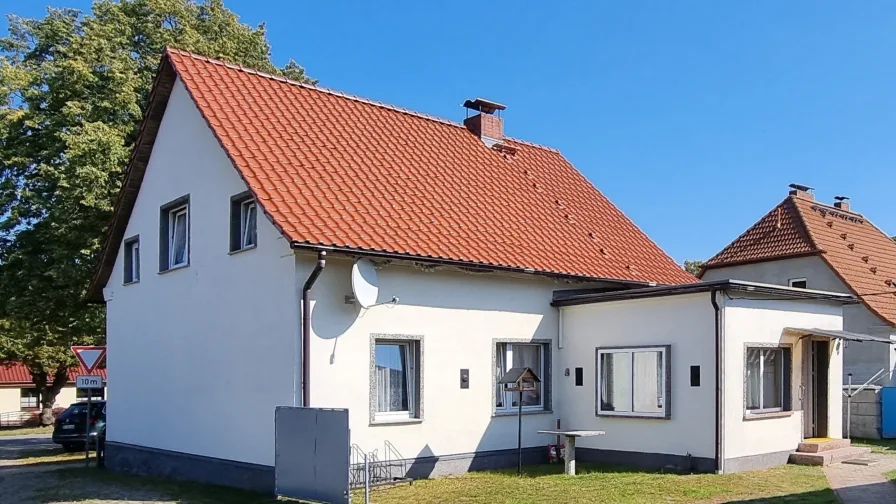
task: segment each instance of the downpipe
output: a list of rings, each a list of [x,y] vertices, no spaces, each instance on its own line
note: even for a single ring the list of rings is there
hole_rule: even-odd
[[[319,251],[317,264],[308,277],[303,287],[302,296],[302,343],[301,347],[302,375],[302,407],[310,407],[310,361],[309,357],[311,337],[311,301],[310,292],[326,265],[326,251]]]
[[[715,385],[716,389],[715,394],[715,459],[716,473],[720,475],[723,471],[722,436],[722,425],[724,418],[722,411],[722,376],[721,372],[722,356],[721,308],[716,299],[717,294],[719,290],[714,289],[710,291],[711,301],[715,314]]]

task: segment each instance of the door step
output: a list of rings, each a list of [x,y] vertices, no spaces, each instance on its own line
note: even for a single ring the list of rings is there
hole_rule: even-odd
[[[870,448],[847,447],[827,450],[816,452],[795,452],[790,454],[788,463],[802,465],[826,466],[831,464],[840,463],[848,460],[864,458],[872,452]]]
[[[877,464],[880,461],[875,459],[869,458],[857,458],[843,461],[842,464],[854,465],[869,466]]]
[[[852,442],[848,439],[816,438],[811,439],[807,439],[798,444],[797,452],[804,453],[817,453],[850,447]]]

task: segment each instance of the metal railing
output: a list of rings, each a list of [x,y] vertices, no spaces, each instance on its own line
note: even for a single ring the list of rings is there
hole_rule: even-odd
[[[9,427],[21,427],[25,422],[31,418],[34,413],[25,411],[18,411],[14,412],[10,412],[0,413],[0,428]]]

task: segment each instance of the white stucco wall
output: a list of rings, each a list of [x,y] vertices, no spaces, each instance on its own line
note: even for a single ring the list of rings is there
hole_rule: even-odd
[[[107,288],[108,386],[110,394],[108,440],[112,441],[267,465],[273,464],[273,406],[294,404],[294,378],[298,332],[298,300],[295,283],[295,259],[290,247],[267,219],[258,217],[258,248],[229,255],[230,197],[247,189],[180,83],[175,83],[125,238],[140,234],[141,282],[124,286],[121,249]],[[159,206],[186,194],[190,195],[190,266],[158,274]]]
[[[0,388],[0,413],[16,412],[20,411],[20,388],[11,387]]]
[[[790,278],[806,278],[808,289],[836,292],[851,293],[849,289],[822,259],[816,256],[803,257],[755,263],[707,270],[702,279],[707,281],[731,278],[780,285],[787,285]],[[896,352],[893,347],[887,349],[885,345],[867,343],[848,345],[844,355],[844,383],[846,383],[846,373],[853,372],[853,382],[863,383],[881,369],[885,369],[888,375],[877,384],[887,386],[896,385]],[[891,335],[896,339],[896,330],[871,312],[862,304],[843,307],[844,330],[860,333],[886,337]]]
[[[571,376],[558,379],[556,388],[560,406],[560,415],[566,428],[604,430],[607,434],[598,438],[582,438],[576,445],[582,447],[715,458],[715,361],[714,344],[715,338],[714,311],[708,293],[591,304],[563,308],[564,348],[559,351],[560,372],[569,367]],[[657,419],[597,417],[595,413],[596,397],[596,346],[671,345],[671,419]],[[694,365],[700,366],[700,387],[690,387],[690,368]],[[583,367],[584,381],[582,387],[575,387],[574,367]]]
[[[383,450],[385,440],[392,442],[405,459],[515,448],[517,444],[516,416],[493,417],[492,383],[494,339],[546,339],[551,341],[554,365],[552,372],[555,385],[565,380],[557,363],[557,309],[550,306],[553,290],[569,286],[536,277],[515,277],[505,274],[475,274],[447,271],[425,272],[410,266],[394,264],[378,269],[380,302],[386,302],[396,295],[400,300],[397,305],[377,306],[367,309],[345,304],[344,298],[351,293],[350,260],[329,257],[326,267],[312,291],[311,405],[317,407],[350,408],[351,441],[366,451]],[[409,425],[370,425],[370,336],[374,334],[423,335],[423,422]],[[523,446],[546,446],[553,438],[536,434],[536,430],[554,427],[558,400],[554,397],[554,411],[524,416]],[[314,264],[314,255],[301,255],[296,262],[297,286],[303,284]],[[460,389],[460,369],[470,369],[470,389]]]
[[[803,379],[803,349],[797,337],[783,334],[784,327],[832,329],[842,329],[842,307],[836,304],[810,301],[791,301],[776,299],[740,299],[733,295],[733,299],[725,299],[724,318],[725,343],[724,368],[724,459],[730,459],[754,455],[794,450],[803,436],[803,418],[799,387]],[[791,395],[794,414],[788,417],[745,420],[745,345],[779,344],[793,344],[792,355]],[[829,373],[828,408],[829,437],[839,437],[842,430],[841,407],[842,344],[832,341]]]

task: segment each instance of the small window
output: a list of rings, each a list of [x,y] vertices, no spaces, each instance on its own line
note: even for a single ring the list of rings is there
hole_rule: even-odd
[[[255,247],[257,244],[257,220],[258,206],[256,201],[250,193],[246,192],[231,198],[231,216],[230,251],[234,252]]]
[[[189,265],[190,249],[190,235],[189,194],[162,206],[160,210],[160,245],[159,250],[160,272]]]
[[[126,240],[124,243],[124,284],[139,282],[140,278],[140,258],[139,235]]]
[[[767,348],[758,347],[746,349],[746,409],[748,413],[762,413],[783,411],[789,409],[785,399],[786,384],[787,380],[785,370],[788,366],[789,349],[783,348]]]
[[[544,396],[544,391],[546,376],[544,369],[546,345],[538,343],[498,343],[496,350],[496,374],[495,378],[496,390],[495,394],[496,400],[495,407],[497,411],[517,411],[519,404],[519,392],[506,392],[501,385],[497,383],[509,369],[517,367],[527,367],[533,370],[542,381],[536,384],[535,390],[522,392],[522,410],[540,410],[545,409]]]
[[[95,389],[91,391],[90,396],[91,400],[105,400],[105,389]],[[87,393],[87,389],[76,389],[76,399],[79,401],[86,401],[88,396]]]
[[[20,389],[20,409],[35,409],[39,408],[39,393],[37,389]]]
[[[794,278],[788,280],[789,287],[807,289],[807,278]]]
[[[417,342],[412,340],[402,341],[395,341],[377,340],[375,344],[374,357],[374,374],[376,388],[375,417],[381,420],[409,418],[416,418],[418,410],[417,398],[419,394],[419,377],[417,370],[419,356]]]
[[[668,397],[670,393],[670,384],[667,379],[670,362],[669,357],[669,346],[658,347],[597,349],[597,415],[669,418],[670,411]]]

